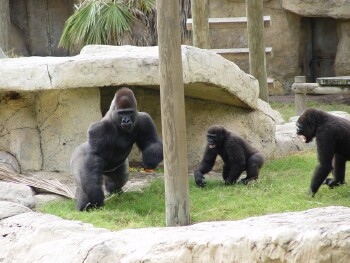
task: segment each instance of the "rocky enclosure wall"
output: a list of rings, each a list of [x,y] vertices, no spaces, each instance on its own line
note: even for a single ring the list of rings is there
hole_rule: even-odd
[[[56,58],[35,57],[6,59],[1,60],[0,74],[5,77],[0,80],[0,150],[9,152],[17,158],[22,170],[68,171],[70,157],[75,148],[86,140],[87,130],[92,123],[101,119],[102,113],[109,105],[117,88],[125,85],[133,87],[140,111],[146,111],[153,117],[161,134],[161,119],[159,90],[158,51],[157,47],[127,47],[89,46],[84,49],[80,55],[74,57]],[[268,157],[273,155],[275,147],[275,124],[283,121],[278,113],[272,110],[268,104],[258,99],[258,91],[257,80],[243,72],[233,63],[212,52],[183,45],[182,49],[185,89],[188,156],[190,169],[196,166],[203,154],[206,130],[211,124],[220,124],[239,133]],[[141,156],[135,148],[130,157],[130,162],[139,162]]]

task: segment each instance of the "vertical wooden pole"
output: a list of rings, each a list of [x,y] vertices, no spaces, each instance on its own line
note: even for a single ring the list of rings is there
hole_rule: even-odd
[[[296,113],[298,116],[301,115],[306,108],[306,93],[295,93],[295,107]],[[294,82],[297,83],[306,83],[306,76],[295,76],[294,78]]]
[[[166,226],[188,225],[190,221],[189,216],[189,195],[186,133],[185,112],[184,93],[181,50],[179,10],[179,1],[175,0],[162,0],[157,2],[157,21],[159,52],[161,111],[164,152],[165,184],[166,202]]]
[[[9,50],[9,45],[10,31],[9,33],[10,27],[10,15],[9,4],[9,0],[0,0],[0,46],[3,50],[5,52]]]
[[[209,25],[208,21],[209,13],[209,9],[208,0],[192,0],[191,4],[192,22],[193,46],[204,49],[210,49],[209,34]]]
[[[250,74],[257,78],[259,82],[260,89],[259,98],[267,102],[268,102],[268,88],[266,66],[266,60],[264,39],[264,35],[263,30],[264,30],[263,11],[263,0],[246,0],[246,10],[248,22],[248,36],[249,56]]]

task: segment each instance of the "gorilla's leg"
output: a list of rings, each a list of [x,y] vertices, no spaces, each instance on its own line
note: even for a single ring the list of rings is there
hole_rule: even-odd
[[[328,185],[328,186],[332,188],[336,186],[338,186],[345,183],[345,179],[346,161],[348,161],[336,153],[333,159],[333,179],[329,178],[325,179],[324,183]]]
[[[129,163],[127,158],[122,165],[121,165],[115,170],[111,172],[105,172],[104,174],[105,186],[108,193],[113,193],[120,192],[122,188],[126,183],[128,181],[130,172],[129,169]]]
[[[259,174],[259,172],[264,163],[264,159],[263,155],[259,153],[255,153],[247,160],[247,164],[246,169],[247,176],[241,180],[243,182],[241,183],[247,184],[250,180],[254,180],[258,178]]]
[[[102,206],[104,199],[104,195],[102,187],[102,166],[103,162],[98,156],[90,154],[88,150],[88,145],[84,143],[76,149],[76,150],[73,154],[71,165],[72,172],[75,178],[77,189],[75,196],[76,200],[76,208],[81,211],[96,207]]]
[[[229,168],[229,165],[228,167],[225,163],[223,166],[222,178],[223,176],[223,178],[225,182],[228,176]]]
[[[77,183],[77,187],[75,195],[76,205],[76,209],[80,211],[86,210],[90,208],[89,205],[89,201],[87,196],[82,189],[80,184],[79,186]]]
[[[327,177],[330,172],[331,172],[332,168],[332,166],[330,165],[323,165],[321,164],[317,166],[315,170],[314,175],[311,181],[310,189],[312,193],[312,196],[314,196],[318,190],[321,185]]]
[[[244,170],[245,164],[246,163],[238,163],[240,162],[233,164],[225,164],[228,168],[227,178],[225,179],[225,183],[226,185],[230,185],[236,183],[237,180]]]

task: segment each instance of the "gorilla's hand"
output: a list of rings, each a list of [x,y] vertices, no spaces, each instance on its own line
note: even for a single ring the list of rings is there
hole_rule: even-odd
[[[306,195],[308,196],[315,197],[316,192],[312,192],[311,188],[307,191]]]
[[[341,184],[345,184],[344,183],[336,181],[330,178],[326,178],[323,183],[324,184],[328,185],[330,188],[335,188],[333,187],[340,186]]]
[[[204,187],[206,183],[204,180],[205,179],[202,173],[198,170],[197,169],[194,173],[195,181],[198,187]]]

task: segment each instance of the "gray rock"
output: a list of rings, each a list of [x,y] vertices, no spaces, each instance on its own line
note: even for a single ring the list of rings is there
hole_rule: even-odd
[[[31,187],[27,186],[23,184],[8,182],[6,182],[0,181],[0,201],[5,201],[17,203],[30,208],[34,207],[34,193]]]
[[[11,171],[18,173],[20,173],[20,168],[16,158],[12,155],[9,153],[4,151],[0,151],[0,166],[2,166],[10,170]]]
[[[350,4],[348,1],[338,0],[320,0],[316,1],[312,0],[282,0],[282,7],[287,10],[302,16],[311,17],[330,17],[344,19],[350,19]]]
[[[64,220],[53,216],[36,213],[25,213],[1,220],[1,233],[6,233],[5,238],[0,239],[0,258],[5,262],[145,262],[178,262],[184,263],[207,262],[326,262],[348,263],[350,256],[350,208],[331,206],[299,212],[291,212],[254,217],[235,221],[227,221],[207,222],[181,227],[130,229],[114,232],[94,227],[80,222]]]
[[[2,58],[6,58],[7,57],[5,53],[3,51],[1,47],[0,48],[0,60]]]

